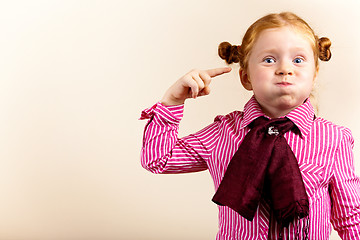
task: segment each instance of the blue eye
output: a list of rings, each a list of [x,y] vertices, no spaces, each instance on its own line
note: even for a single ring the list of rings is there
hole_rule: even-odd
[[[295,58],[293,61],[293,62],[298,64],[303,62],[304,60],[301,58]]]
[[[264,61],[266,63],[273,63],[276,61],[272,58],[265,58]]]

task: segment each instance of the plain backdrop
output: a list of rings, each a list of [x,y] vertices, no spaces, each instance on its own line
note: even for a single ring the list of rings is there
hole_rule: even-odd
[[[210,201],[215,191],[208,172],[179,175],[154,175],[141,168],[139,157],[145,121],[138,120],[143,109],[159,101],[166,90],[173,82],[193,68],[205,69],[226,66],[217,55],[217,45],[223,41],[239,44],[245,31],[256,19],[271,12],[292,11],[304,18],[320,37],[325,36],[331,38],[333,57],[329,62],[321,62],[317,92],[320,116],[351,129],[355,140],[354,148],[356,171],[360,173],[360,128],[358,123],[360,95],[359,57],[360,53],[360,2],[356,0],[304,0],[300,1],[284,0],[261,1],[257,0],[134,0],[130,1],[100,0],[11,0],[0,0],[0,240],[179,240],[188,239],[203,240],[214,239],[217,231],[217,206]],[[211,123],[216,115],[242,109],[251,95],[239,84],[238,67],[233,65],[233,71],[213,81],[211,95],[186,102],[185,115],[180,126],[180,137],[192,133]],[[331,239],[339,239],[334,231]]]

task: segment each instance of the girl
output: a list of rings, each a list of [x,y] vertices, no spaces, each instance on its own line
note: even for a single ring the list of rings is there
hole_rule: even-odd
[[[178,126],[183,114],[184,103],[186,99],[209,94],[209,86],[213,77],[230,72],[231,68],[221,68],[206,70],[192,70],[177,81],[169,88],[160,102],[142,112],[141,119],[150,119],[145,128],[141,159],[142,167],[154,173],[183,173],[200,171],[208,169],[214,181],[216,192],[213,201],[219,204],[219,229],[216,239],[312,239],[316,240],[329,239],[331,230],[331,223],[342,239],[360,239],[360,182],[354,171],[352,148],[353,138],[349,129],[334,124],[316,116],[309,99],[318,74],[318,59],[328,61],[331,56],[329,39],[317,37],[306,22],[294,14],[286,12],[278,14],[270,14],[258,20],[250,26],[243,38],[241,46],[233,46],[228,43],[220,43],[219,54],[228,64],[240,62],[240,80],[245,89],[253,92],[253,96],[244,107],[243,111],[235,111],[225,116],[217,116],[214,122],[197,133],[181,138],[177,138]],[[282,131],[282,121],[290,122],[289,131]],[[256,123],[259,118],[263,123],[265,127]],[[269,154],[264,153],[263,149],[269,149]],[[285,207],[279,212],[279,205]],[[289,147],[289,151],[281,151]]]

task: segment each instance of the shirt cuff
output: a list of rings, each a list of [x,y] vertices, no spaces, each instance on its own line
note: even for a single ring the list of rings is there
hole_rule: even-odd
[[[164,120],[170,123],[179,123],[183,116],[184,104],[171,106],[164,106],[162,103],[158,102],[151,107],[146,109],[142,111],[141,116],[139,120],[149,119],[156,115],[163,119]]]

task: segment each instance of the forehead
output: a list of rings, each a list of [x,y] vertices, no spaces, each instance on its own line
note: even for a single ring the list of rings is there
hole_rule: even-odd
[[[313,41],[311,41],[311,37],[306,32],[301,30],[290,26],[285,26],[287,27],[273,28],[266,29],[260,32],[255,42],[253,47],[253,51],[261,50],[271,48],[290,49],[294,48],[307,50],[312,52],[313,46]]]

